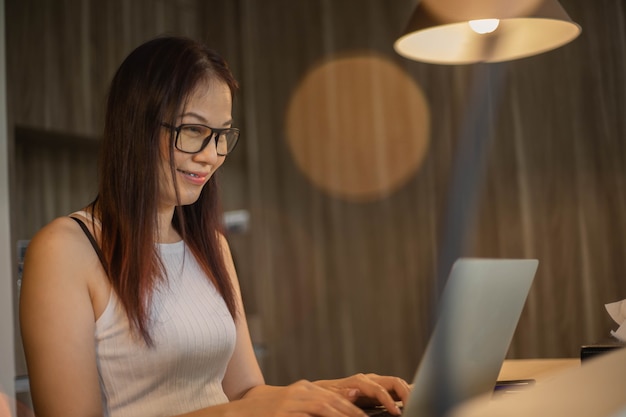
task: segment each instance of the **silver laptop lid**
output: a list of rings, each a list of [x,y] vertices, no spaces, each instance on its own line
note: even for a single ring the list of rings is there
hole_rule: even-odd
[[[440,300],[436,324],[413,381],[414,386],[403,413],[404,417],[427,417],[441,415],[451,407],[474,396],[493,390],[502,364],[505,358],[537,269],[538,261],[534,259],[486,259],[466,258],[457,260],[452,268]]]

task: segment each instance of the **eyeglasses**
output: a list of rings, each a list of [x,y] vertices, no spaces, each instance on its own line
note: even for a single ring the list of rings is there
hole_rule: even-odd
[[[200,152],[210,143],[212,138],[215,138],[216,151],[219,156],[226,156],[234,149],[238,141],[240,133],[239,129],[235,128],[229,128],[219,129],[200,124],[182,124],[176,127],[163,122],[163,126],[176,132],[175,146],[179,151],[190,154],[195,154]]]

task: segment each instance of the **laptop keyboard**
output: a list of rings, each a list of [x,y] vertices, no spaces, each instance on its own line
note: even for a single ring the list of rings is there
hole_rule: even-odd
[[[364,412],[370,417],[396,417],[398,416],[392,414],[389,412],[383,407],[376,407],[378,408],[365,409]]]

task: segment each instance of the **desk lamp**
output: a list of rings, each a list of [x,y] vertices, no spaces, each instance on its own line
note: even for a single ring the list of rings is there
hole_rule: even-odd
[[[402,36],[398,38],[394,45],[396,52],[409,59],[436,64],[466,64],[484,62],[489,63],[507,61],[531,56],[557,48],[575,39],[581,32],[581,27],[572,21],[557,0],[424,0],[417,5]]]
[[[581,32],[580,26],[572,21],[557,0],[425,0],[419,1],[403,34],[395,41],[394,48],[397,53],[406,58],[431,64],[450,65],[475,64],[469,102],[460,131],[448,196],[441,247],[438,257],[436,289],[440,295],[453,262],[460,256],[476,204],[480,179],[485,163],[490,128],[495,106],[492,102],[504,80],[504,69],[502,64],[492,64],[528,57],[552,50],[566,44],[576,38]],[[436,373],[438,381],[433,381],[436,398],[436,410],[432,410],[434,416],[444,416],[453,405],[456,393],[452,392],[453,384],[446,380],[446,347],[451,343],[468,343],[457,340],[452,332],[442,332],[447,334],[438,349],[440,370]]]

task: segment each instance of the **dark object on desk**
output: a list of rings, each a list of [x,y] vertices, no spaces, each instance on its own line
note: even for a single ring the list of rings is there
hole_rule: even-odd
[[[619,340],[615,338],[611,338],[602,342],[586,345],[581,346],[580,354],[581,362],[601,354],[617,349],[626,347],[626,343]]]
[[[524,389],[531,387],[536,383],[535,379],[519,379],[517,380],[500,380],[496,382],[494,389],[494,393],[498,393],[517,392]]]

